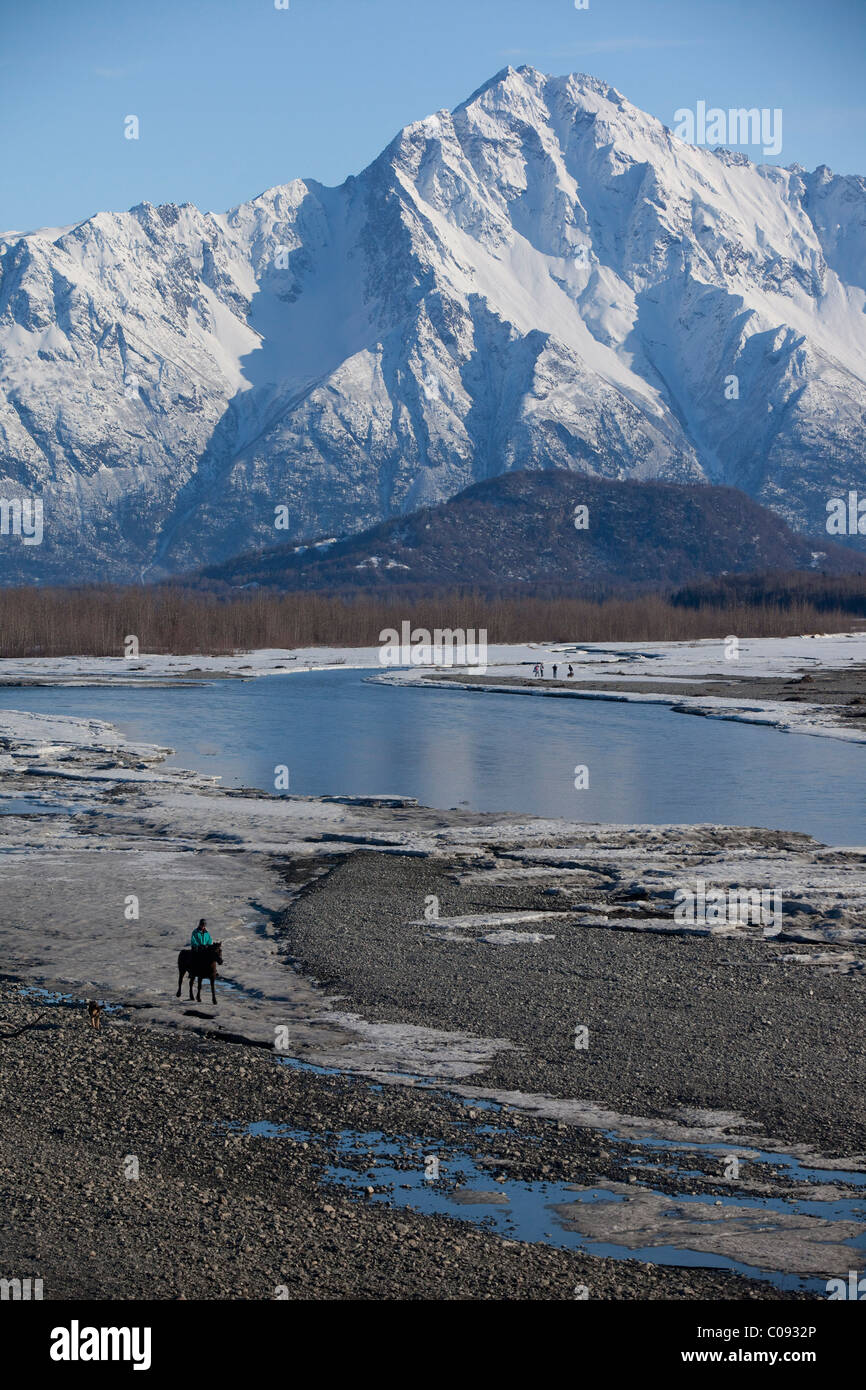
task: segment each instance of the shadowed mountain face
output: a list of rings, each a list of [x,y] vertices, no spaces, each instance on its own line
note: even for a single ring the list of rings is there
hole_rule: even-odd
[[[155,578],[275,541],[275,507],[287,507],[290,535],[346,534],[452,496],[472,483],[518,469],[569,468],[601,477],[719,482],[742,488],[808,534],[823,533],[827,500],[857,486],[866,445],[866,180],[753,165],[741,156],[687,145],[600,80],[506,69],[459,108],[408,126],[366,171],[336,189],[297,179],[225,214],[145,204],[123,214],[101,213],[77,227],[0,240],[0,497],[38,495],[44,502],[44,543],[0,538],[0,580]]]
[[[862,555],[834,543],[812,543],[794,532],[776,515],[733,488],[655,483],[615,482],[558,470],[512,473],[474,485],[447,502],[380,525],[346,540],[276,547],[204,570],[197,578],[207,586],[236,588],[253,585],[284,590],[452,589],[460,585],[492,592],[561,588],[580,594],[631,586],[655,587],[724,574],[815,569],[839,575],[865,569]]]

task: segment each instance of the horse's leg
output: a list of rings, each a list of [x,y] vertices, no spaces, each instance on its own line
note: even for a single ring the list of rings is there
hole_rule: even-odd
[[[199,974],[197,984],[197,1002],[201,1002],[202,975]]]
[[[194,997],[194,985],[195,981],[194,976],[194,971],[191,967],[189,971],[189,1001],[193,1001]]]
[[[210,980],[212,995],[212,1001],[213,1005],[216,1005],[215,984],[216,971],[215,968],[211,971]]]
[[[184,970],[179,968],[179,975],[178,986],[176,994],[176,998],[181,996],[182,986],[184,975]]]

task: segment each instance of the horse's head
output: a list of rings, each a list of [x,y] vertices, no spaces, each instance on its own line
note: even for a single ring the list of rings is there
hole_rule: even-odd
[[[220,940],[213,943],[214,959],[216,963],[221,964],[223,963],[222,950],[222,944]]]

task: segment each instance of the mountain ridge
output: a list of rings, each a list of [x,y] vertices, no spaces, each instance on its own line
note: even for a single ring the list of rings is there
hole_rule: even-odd
[[[300,545],[291,542],[244,555],[185,577],[189,585],[218,591],[257,588],[288,592],[306,591],[364,593],[394,590],[430,593],[466,588],[491,595],[553,593],[584,597],[662,589],[719,577],[809,570],[838,576],[866,572],[866,557],[838,544],[811,541],[792,532],[780,518],[736,489],[657,482],[613,481],[561,470],[515,471],[474,484],[447,501],[383,523],[348,538],[312,538]]]

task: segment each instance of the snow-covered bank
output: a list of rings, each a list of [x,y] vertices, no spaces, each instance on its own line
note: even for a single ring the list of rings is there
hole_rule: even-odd
[[[64,685],[177,683],[207,679],[231,678],[249,680],[259,677],[335,669],[383,670],[382,645],[365,647],[319,647],[288,649],[259,649],[215,656],[154,654],[143,653],[134,658],[76,656],[17,658],[0,658],[0,684],[37,684]],[[539,652],[549,650],[534,644],[491,645],[488,649],[488,661],[496,664],[517,665],[534,662]],[[431,671],[438,668],[429,663],[414,669]]]
[[[137,658],[73,656],[0,659],[0,684],[105,685],[173,684],[206,679],[253,679],[257,677],[334,668],[365,669],[378,665],[378,648],[352,648],[266,649],[214,656],[192,655],[140,654]]]
[[[789,676],[801,671],[866,665],[866,632],[808,634],[794,637],[737,639],[736,655],[732,655],[730,640],[590,643],[568,642],[535,642],[487,645],[485,668],[505,676],[525,673],[537,662],[543,663],[548,680],[552,664],[573,665],[576,674],[592,679],[643,680],[649,676],[700,682],[708,677]],[[73,656],[57,657],[0,658],[0,683],[35,680],[61,685],[67,682],[177,680],[226,677],[252,679],[262,676],[337,668],[383,670],[382,644],[364,647],[319,647],[241,651],[217,656],[154,654],[141,653],[137,658]],[[443,669],[436,663],[426,663],[408,670],[386,672],[406,681],[428,671]]]
[[[804,700],[794,706],[787,700],[770,699],[750,691],[747,684],[737,689],[737,682],[790,680],[828,671],[853,671],[866,665],[866,632],[741,640],[590,645],[540,644],[521,649],[491,649],[486,672],[463,671],[459,681],[443,680],[436,683],[436,690],[462,691],[666,704],[683,713],[771,726],[787,732],[826,736],[866,744],[866,728],[842,723],[834,707]],[[430,670],[419,668],[390,671],[373,678],[384,683],[430,687]],[[728,683],[732,691],[731,696],[690,693],[688,688],[708,683]],[[536,661],[542,664],[544,676],[531,675]],[[644,687],[658,684],[659,689],[628,689],[630,684]],[[586,689],[588,682],[611,688]]]

